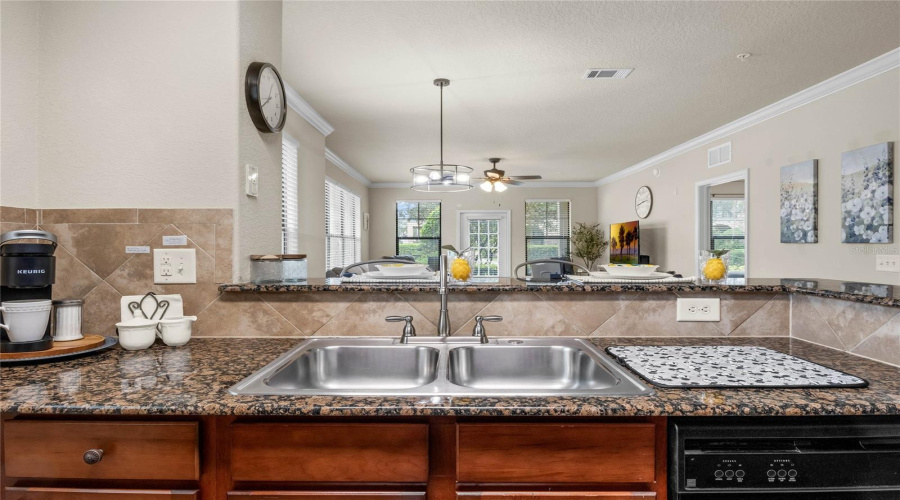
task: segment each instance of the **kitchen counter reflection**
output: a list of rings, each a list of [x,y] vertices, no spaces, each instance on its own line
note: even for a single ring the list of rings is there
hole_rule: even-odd
[[[578,292],[696,292],[786,292],[807,294],[892,307],[900,307],[900,286],[821,279],[791,278],[765,278],[731,279],[725,284],[679,283],[668,284],[631,282],[601,284],[565,282],[559,283],[538,283],[524,282],[509,278],[477,278],[465,283],[452,283],[449,289],[453,292],[503,292],[507,291]],[[261,292],[265,293],[351,291],[389,292],[396,291],[410,292],[437,291],[438,283],[393,281],[360,283],[342,283],[339,278],[308,279],[302,283],[260,285],[249,283],[227,284],[220,285],[219,290],[223,292]]]

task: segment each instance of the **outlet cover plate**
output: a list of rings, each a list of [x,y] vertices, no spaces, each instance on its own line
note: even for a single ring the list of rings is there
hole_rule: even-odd
[[[900,273],[900,255],[880,254],[876,256],[876,271],[889,272],[895,272]]]
[[[177,284],[196,283],[196,250],[192,248],[190,249],[153,249],[153,271],[155,284]]]
[[[680,322],[716,322],[720,321],[720,299],[716,298],[677,298],[676,320]]]

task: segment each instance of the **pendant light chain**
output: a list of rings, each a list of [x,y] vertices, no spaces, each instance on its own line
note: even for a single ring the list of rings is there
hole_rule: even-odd
[[[440,88],[440,164],[443,170],[444,161],[443,160],[443,91],[444,85],[441,85]]]

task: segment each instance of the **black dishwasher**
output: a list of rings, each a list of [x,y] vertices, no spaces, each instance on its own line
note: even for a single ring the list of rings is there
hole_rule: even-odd
[[[826,500],[900,500],[900,417],[881,417],[786,417],[670,418],[669,423],[669,500],[745,499]]]

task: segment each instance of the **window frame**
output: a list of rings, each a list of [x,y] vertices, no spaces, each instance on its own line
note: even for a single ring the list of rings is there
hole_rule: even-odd
[[[442,244],[443,232],[442,220],[444,215],[442,200],[426,199],[395,199],[395,220],[394,224],[395,238],[395,251],[394,255],[400,255],[400,246],[401,240],[409,242],[411,241],[430,240],[428,241],[437,240],[438,246],[436,257],[440,257]],[[438,225],[438,237],[401,237],[398,232],[399,216],[398,205],[401,203],[438,203],[440,215],[437,219]]]
[[[743,195],[711,195],[709,199],[709,225],[710,229],[709,233],[710,237],[709,244],[709,249],[717,249],[715,244],[717,240],[724,241],[742,241],[744,254],[744,272],[746,272],[746,258],[747,228],[747,209],[746,200]],[[740,236],[716,237],[714,229],[715,225],[714,217],[715,213],[713,206],[716,201],[741,201],[745,202],[744,209],[744,225],[743,232]]]
[[[566,250],[565,255],[561,258],[569,259],[571,258],[572,210],[572,204],[571,199],[551,199],[542,198],[538,199],[525,199],[523,219],[525,232],[525,257],[526,261],[532,260],[528,257],[529,239],[554,239],[565,240],[566,246]],[[544,236],[538,237],[532,236],[528,236],[527,227],[527,203],[540,203],[542,202],[566,202],[568,205],[568,223],[567,236]]]
[[[333,263],[329,262],[330,256],[329,247],[331,238],[339,238],[345,240],[352,240],[353,244],[353,255],[350,262],[342,263],[339,267],[344,267],[355,263],[361,261],[362,257],[362,199],[359,194],[345,185],[331,178],[326,176],[325,181],[326,196],[325,233],[325,259],[326,271],[338,266],[328,265]],[[330,217],[329,212],[330,208],[327,200],[328,186],[330,184],[356,198],[355,235],[330,234]],[[348,224],[341,223],[342,228]]]

